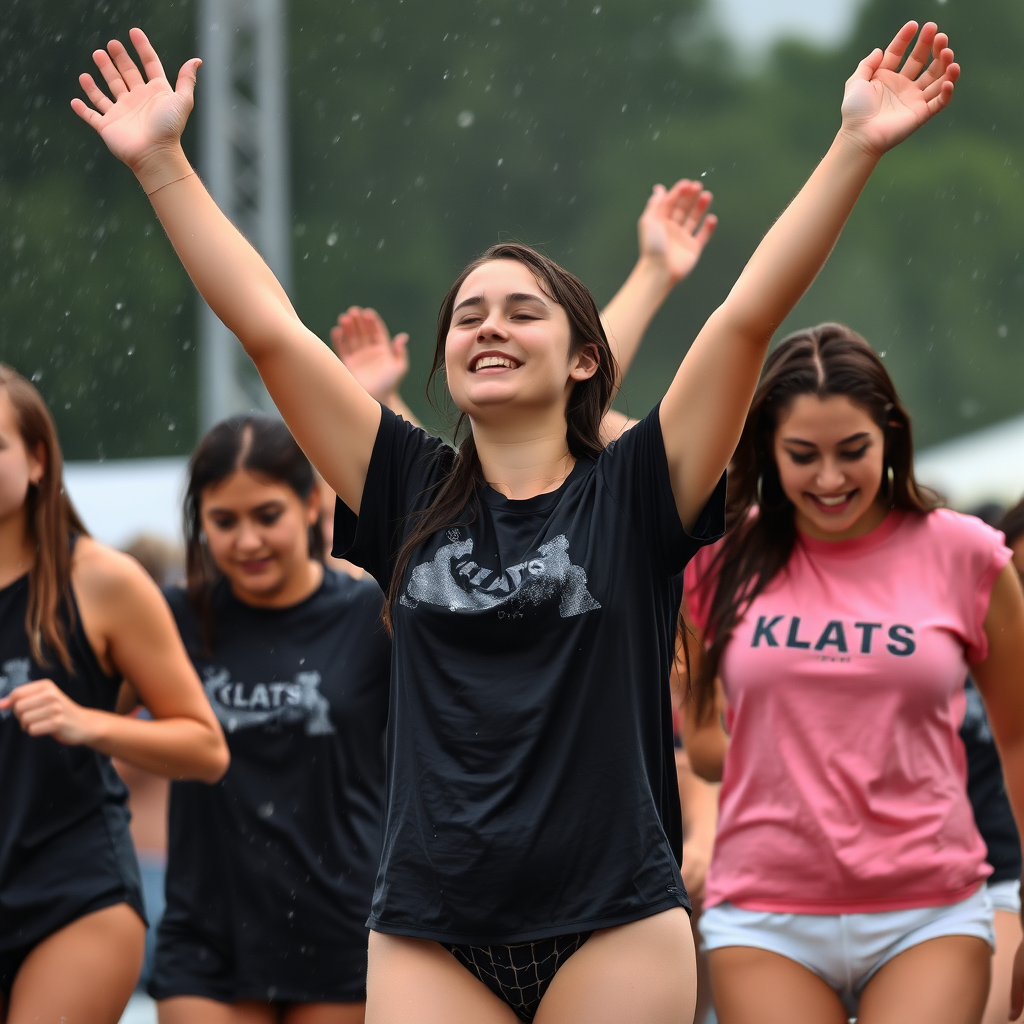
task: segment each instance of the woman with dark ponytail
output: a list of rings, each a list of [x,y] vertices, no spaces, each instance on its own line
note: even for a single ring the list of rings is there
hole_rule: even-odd
[[[464,270],[441,305],[434,365],[461,416],[457,450],[382,408],[298,317],[273,274],[212,201],[179,148],[199,64],[190,60],[173,91],[145,34],[131,30],[146,78],[118,41],[94,55],[114,99],[85,74],[79,79],[91,104],[75,99],[73,108],[136,173],[195,284],[250,354],[287,424],[339,498],[334,550],[371,572],[388,596],[386,614],[394,639],[383,852],[369,919],[368,1018],[377,1023],[507,1024],[512,1021],[667,1024],[693,1019],[695,970],[687,900],[679,869],[679,816],[668,691],[681,570],[699,547],[721,533],[725,468],[736,445],[770,338],[823,265],[868,178],[882,155],[948,105],[960,70],[936,25],[907,23],[887,48],[868,55],[847,83],[841,130],[817,170],[766,236],[731,292],[694,341],[659,406],[607,446],[601,436],[601,420],[618,383],[615,337],[607,337],[593,297],[575,277],[526,246],[496,245]]]
[[[785,338],[767,362],[731,465],[727,536],[701,553],[686,570],[687,604],[708,645],[695,677],[687,746],[698,772],[721,780],[720,816],[701,924],[721,1024],[876,1021],[978,1022],[985,1006],[993,935],[992,908],[983,882],[990,870],[966,792],[964,747],[957,732],[965,710],[964,681],[969,667],[988,706],[1016,819],[1024,817],[1024,597],[1001,534],[974,518],[938,508],[937,498],[915,482],[910,419],[880,358],[861,336],[838,324],[826,324]],[[727,741],[714,711],[717,679],[727,702]],[[699,752],[725,748],[724,767]],[[1013,999],[1020,1011],[1022,975]]]
[[[140,873],[128,827],[127,792],[111,765],[111,756],[164,776],[216,781],[227,767],[227,747],[157,588],[136,561],[91,539],[63,488],[61,452],[52,418],[35,386],[11,368],[0,363],[0,846],[0,1022],[82,1020],[94,1024],[116,1024],[135,985],[142,962],[145,926]],[[146,722],[114,713],[122,678],[129,678],[153,718]]]
[[[382,597],[376,583],[324,568],[319,495],[314,470],[282,422],[263,416],[236,416],[215,426],[200,441],[190,462],[183,517],[187,549],[187,585],[166,591],[174,616],[232,752],[232,767],[216,786],[176,782],[171,792],[165,914],[160,925],[150,992],[158,1001],[161,1024],[359,1024],[364,1016],[368,910],[379,858],[384,787],[384,732],[387,715],[390,644],[381,621]]]

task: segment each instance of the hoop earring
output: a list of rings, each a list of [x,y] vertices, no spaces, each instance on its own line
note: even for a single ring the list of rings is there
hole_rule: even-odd
[[[885,499],[891,504],[894,497],[894,467],[889,463],[885,474],[886,488]]]

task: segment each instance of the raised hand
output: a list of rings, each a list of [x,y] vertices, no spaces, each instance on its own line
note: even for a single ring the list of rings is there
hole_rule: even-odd
[[[137,174],[148,192],[167,183],[160,180],[164,154],[178,150],[181,135],[193,106],[193,97],[197,69],[201,62],[197,57],[187,61],[179,72],[175,89],[171,88],[157,54],[142,29],[132,28],[129,35],[141,61],[145,79],[123,45],[113,39],[105,49],[94,51],[93,58],[110,92],[110,97],[98,86],[91,74],[81,74],[79,81],[91,105],[76,97],[70,102],[75,113],[95,129],[113,154]]]
[[[931,22],[924,25],[912,50],[901,68],[901,63],[917,32],[917,22],[908,22],[898,33],[885,51],[877,49],[864,59],[847,83],[842,109],[844,133],[878,157],[905,139],[949,103],[961,71],[948,44],[948,37]]]
[[[713,195],[698,182],[682,179],[669,189],[660,184],[655,186],[638,223],[640,257],[663,263],[673,285],[678,283],[693,270],[718,223],[717,216],[707,213]]]
[[[374,309],[353,306],[337,317],[337,324],[330,331],[331,342],[336,353],[358,382],[370,395],[383,404],[392,406],[400,383],[408,373],[409,363],[407,351],[408,333],[401,333],[392,338],[383,320]]]

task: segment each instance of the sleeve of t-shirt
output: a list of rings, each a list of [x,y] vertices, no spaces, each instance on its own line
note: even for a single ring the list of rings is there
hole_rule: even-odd
[[[444,457],[452,451],[446,443],[382,407],[382,414],[367,473],[358,518],[339,498],[336,503],[333,556],[347,559],[369,572],[385,593],[389,589],[391,573],[409,514],[429,504],[432,488],[450,461]]]
[[[670,480],[658,405],[646,417],[608,446],[600,458],[603,479],[613,499],[648,546],[654,561],[667,575],[677,575],[702,546],[718,539],[724,532],[725,518],[726,477],[725,473],[700,513],[692,530],[687,532],[680,521]]]
[[[990,652],[984,626],[995,581],[1012,557],[1012,553],[1005,543],[1003,534],[974,517],[943,510],[931,513],[940,527],[940,541],[952,557],[950,578],[955,581],[954,596],[958,603],[961,621],[962,637],[965,644],[967,661],[972,665],[985,660]]]

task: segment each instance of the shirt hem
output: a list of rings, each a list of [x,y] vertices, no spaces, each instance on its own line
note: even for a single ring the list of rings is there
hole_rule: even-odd
[[[367,920],[367,925],[371,930],[386,934],[429,940],[447,944],[488,946],[511,944],[536,941],[553,937],[614,927],[634,922],[680,906],[688,912],[692,913],[688,900],[681,895],[664,898],[656,902],[618,914],[597,918],[566,922],[515,932],[480,934],[418,928],[413,926],[388,923],[372,916]]]
[[[785,900],[731,898],[727,895],[705,899],[704,907],[708,908],[725,903],[729,903],[741,909],[756,912],[825,915],[875,913],[930,908],[954,905],[974,895],[988,879],[979,879],[954,892],[892,899],[813,902]]]

